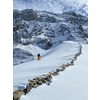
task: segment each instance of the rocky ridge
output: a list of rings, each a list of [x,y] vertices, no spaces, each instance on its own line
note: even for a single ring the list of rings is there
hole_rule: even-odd
[[[72,12],[64,12],[60,14],[52,13],[54,12],[40,11],[35,11],[32,9],[26,9],[24,10],[20,10],[22,11],[17,10],[13,10],[13,45],[15,45],[15,46],[19,44],[24,45],[36,45],[46,50],[50,48],[53,44],[57,43],[61,43],[63,41],[68,41],[66,40],[75,41],[81,43],[88,43],[88,18],[79,14],[75,14],[77,13],[70,11]],[[27,58],[29,59],[24,61],[22,61],[24,60],[20,58],[22,57],[16,56],[13,52],[14,61],[14,65],[19,64],[23,62],[27,62],[28,61],[33,60],[34,55],[30,55],[29,51],[28,53],[29,53]],[[17,50],[16,48],[16,54],[20,53],[19,52],[18,48]],[[22,54],[24,58],[24,54],[22,52]],[[26,51],[24,50],[24,52],[28,52]],[[20,51],[22,51],[21,48]]]

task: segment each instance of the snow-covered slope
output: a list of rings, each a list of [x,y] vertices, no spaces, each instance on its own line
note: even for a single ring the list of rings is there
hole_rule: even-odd
[[[70,11],[75,11],[77,13],[84,14],[82,15],[88,16],[88,0],[13,0],[13,8],[16,9],[22,10],[23,9],[31,9],[29,8],[36,10],[44,10],[57,13],[62,13],[64,10],[64,12],[67,11],[67,12]]]
[[[57,100],[88,100],[88,63],[88,47],[86,44],[82,44],[82,54],[78,58],[76,62],[75,60],[74,66],[71,66],[67,68],[64,72],[59,72],[61,73],[57,76],[53,76],[52,82],[49,87],[47,84],[44,84],[40,86],[37,88],[32,88],[32,89],[28,94],[20,96],[20,100]],[[26,80],[31,79],[32,79],[37,76],[39,76],[42,74],[44,74],[53,69],[57,68],[62,63],[67,63],[72,58],[73,54],[77,52],[79,48],[79,46],[77,43],[71,42],[63,42],[63,43],[57,46],[46,53],[44,50],[43,58],[39,61],[34,61],[20,65],[14,66],[14,89],[21,88],[25,88],[26,85],[28,81]]]
[[[25,87],[28,82],[28,79],[32,79],[38,76],[45,74],[48,74],[46,73],[53,71],[51,70],[56,70],[58,67],[59,69],[62,64],[66,64],[70,62],[71,60],[72,58],[73,60],[74,54],[77,54],[75,53],[79,52],[80,45],[77,43],[69,41],[70,42],[63,41],[65,42],[63,42],[60,44],[55,44],[51,49],[47,50],[42,50],[41,55],[41,60],[39,61],[36,60],[38,59],[28,62],[29,63],[25,63],[18,65],[14,66],[13,69],[13,88],[14,90],[22,88],[26,88]]]
[[[88,33],[88,7],[87,0],[76,0],[78,1],[72,0],[13,0],[14,9],[13,12],[13,61],[15,66],[13,66],[13,91],[20,89],[25,89],[22,91],[24,91],[26,95],[22,96],[21,96],[20,100],[41,100],[54,100],[87,100],[87,55]],[[33,89],[31,85],[32,90],[27,94],[26,93],[27,88],[26,90],[27,85],[29,85],[28,79],[32,79],[37,77],[41,77],[41,75],[46,74],[50,72],[54,72],[58,69],[56,68],[60,68],[62,64],[69,64],[73,58],[74,57],[76,61],[75,54],[76,54],[80,51],[81,51],[80,47],[81,48],[80,44],[82,44],[82,54],[81,56],[75,64],[75,66],[69,67],[67,65],[68,69],[65,72],[56,77],[53,77],[53,83],[49,86],[45,85],[48,84],[48,83],[37,88],[37,91],[34,86]],[[41,60],[37,61],[37,55],[39,52],[41,56]],[[13,96],[17,96],[16,95],[15,91],[13,95]],[[37,85],[39,86],[39,84],[37,81]],[[12,99],[16,100],[16,97]],[[46,79],[47,81],[48,82],[48,79]]]

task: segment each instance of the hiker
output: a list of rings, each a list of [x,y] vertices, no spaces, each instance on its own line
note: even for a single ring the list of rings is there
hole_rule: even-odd
[[[40,53],[36,56],[38,56],[38,60],[40,60],[40,58],[41,60]]]

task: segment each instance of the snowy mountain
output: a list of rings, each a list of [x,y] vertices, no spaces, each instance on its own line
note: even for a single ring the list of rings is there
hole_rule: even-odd
[[[72,0],[68,1],[62,0],[57,1],[57,0],[22,0],[14,0],[13,21],[13,76],[13,100],[68,100],[88,100],[88,65],[88,30],[88,24],[87,1],[76,1]],[[42,59],[38,60],[37,59],[37,54],[39,54],[40,52],[41,58]]]
[[[29,9],[40,10],[44,10],[52,12],[59,13],[65,12],[68,11],[66,12],[71,11],[73,11],[80,14],[87,16],[88,16],[88,0],[13,0],[13,8],[16,9],[22,10],[23,9]]]
[[[34,46],[42,47],[41,48],[46,50],[50,48],[53,44],[60,43],[64,41],[75,41],[80,43],[84,43],[87,44],[88,42],[88,17],[83,16],[74,12],[64,12],[60,14],[48,12],[46,11],[35,11],[32,9],[25,9],[25,10],[18,11],[20,10],[14,10],[13,13],[13,38],[14,50],[13,54],[14,60],[14,65],[18,64],[35,59],[34,57],[34,53],[30,51],[31,50],[34,48]],[[23,49],[19,46],[19,48],[17,45],[20,45],[18,44],[28,47],[26,48],[30,47],[30,49],[30,50],[27,50]],[[25,56],[27,55],[28,57]],[[26,51],[26,55],[25,53]],[[18,48],[20,49],[17,49]],[[15,55],[16,54],[18,55]]]

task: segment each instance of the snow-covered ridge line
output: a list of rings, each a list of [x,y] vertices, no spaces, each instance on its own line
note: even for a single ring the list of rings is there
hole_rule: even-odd
[[[66,11],[75,11],[77,13],[84,14],[82,15],[88,16],[88,0],[13,0],[13,9],[20,9],[18,10],[27,9],[25,8],[30,9],[31,8],[37,10],[44,10],[52,12],[60,13]]]
[[[52,74],[54,76],[59,75],[60,70],[61,71],[63,71],[67,68],[66,67],[73,65],[74,65],[74,61],[78,59],[76,58],[81,55],[82,51],[82,47],[80,43],[80,48],[78,53],[74,55],[76,56],[72,57],[75,59],[72,59],[70,63],[65,64],[61,65],[62,66],[58,69],[55,70],[57,71],[51,72],[47,73],[49,74],[44,74],[40,77],[37,77],[32,80],[28,80],[29,82],[26,87],[25,89],[20,89],[13,92],[13,100],[19,100],[21,96],[21,95],[25,95],[29,92],[31,92],[29,91],[33,88],[36,88],[44,83],[45,84],[46,82],[47,85],[51,85],[50,84],[52,81],[51,82],[52,78]]]

